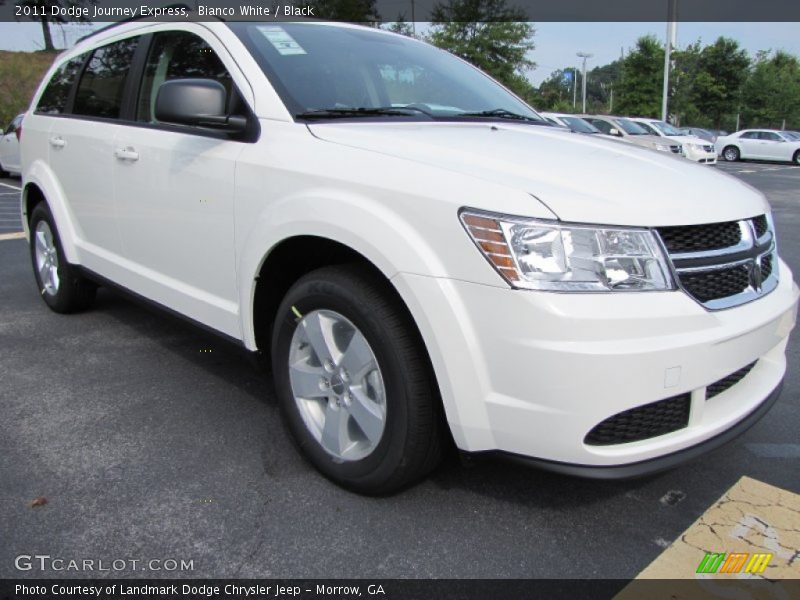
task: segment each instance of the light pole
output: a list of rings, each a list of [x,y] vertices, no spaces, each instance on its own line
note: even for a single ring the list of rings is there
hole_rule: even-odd
[[[577,56],[583,59],[582,72],[582,113],[586,113],[586,67],[587,59],[592,57],[593,54],[581,52],[577,52]]]
[[[577,67],[573,67],[573,108],[577,107],[576,106],[577,84]]]
[[[668,121],[668,116],[669,77],[671,54],[672,47],[676,45],[676,37],[677,31],[676,22],[677,0],[668,0],[668,17],[665,50],[664,75],[663,81],[662,104],[662,121]]]

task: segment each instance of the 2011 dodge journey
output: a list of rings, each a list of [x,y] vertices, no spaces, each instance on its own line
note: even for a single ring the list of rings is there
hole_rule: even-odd
[[[298,447],[321,472],[341,485],[365,493],[388,493],[416,480],[434,468],[450,438],[462,452],[508,454],[547,469],[591,477],[627,477],[669,468],[737,436],[766,412],[777,397],[786,367],[785,348],[796,317],[798,289],[777,253],[772,217],[765,197],[739,181],[671,155],[552,127],[525,103],[471,65],[424,42],[373,29],[331,23],[158,23],[133,21],[93,34],[55,61],[24,119],[22,208],[35,274],[43,299],[55,312],[73,312],[90,306],[98,284],[113,284],[205,326],[270,360],[277,394]]]

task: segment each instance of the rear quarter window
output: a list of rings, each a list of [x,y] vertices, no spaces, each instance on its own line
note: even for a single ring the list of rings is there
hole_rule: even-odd
[[[66,107],[72,87],[85,60],[85,54],[68,61],[58,68],[51,78],[40,98],[36,108],[35,112],[43,114],[62,114],[66,111]]]

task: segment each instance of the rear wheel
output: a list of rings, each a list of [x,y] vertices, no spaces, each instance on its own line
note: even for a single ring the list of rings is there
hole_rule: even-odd
[[[33,211],[30,220],[30,251],[35,276],[42,298],[51,309],[59,313],[70,313],[86,309],[92,304],[96,293],[96,285],[82,277],[75,267],[66,261],[59,236],[52,216],[46,204],[40,202]]]
[[[729,146],[724,149],[722,154],[724,159],[729,162],[734,162],[740,160],[740,152],[737,147],[733,146]]]
[[[366,494],[384,494],[393,492],[425,475],[438,464],[441,454],[439,401],[425,350],[413,323],[386,282],[360,266],[336,266],[322,268],[304,276],[289,290],[278,311],[272,342],[273,373],[280,403],[299,448],[317,469],[341,486]]]
[[[793,157],[793,161],[795,164],[800,166],[800,150],[799,150],[795,152]]]
[[[6,178],[10,176],[10,173],[4,169],[4,168],[1,162],[0,165],[0,178]]]

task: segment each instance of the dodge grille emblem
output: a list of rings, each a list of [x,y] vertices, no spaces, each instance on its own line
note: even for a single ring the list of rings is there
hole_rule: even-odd
[[[756,292],[760,292],[762,287],[763,280],[763,276],[761,268],[758,260],[754,260],[751,264],[750,271],[750,283],[753,288]]]

